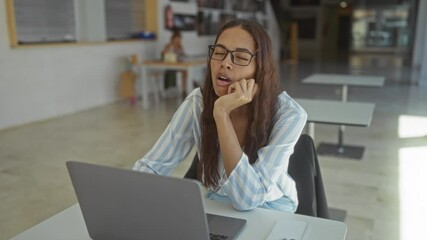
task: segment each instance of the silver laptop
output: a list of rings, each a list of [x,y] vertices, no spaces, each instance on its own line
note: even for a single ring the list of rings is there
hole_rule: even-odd
[[[199,184],[194,180],[175,178],[140,172],[71,161],[66,163],[90,237],[95,240],[126,239],[191,239],[199,240],[210,239],[235,239],[246,223],[246,220],[204,213],[203,198]]]

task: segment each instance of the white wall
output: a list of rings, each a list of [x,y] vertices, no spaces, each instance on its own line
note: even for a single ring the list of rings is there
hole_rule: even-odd
[[[148,59],[159,56],[162,46],[170,39],[170,32],[163,29],[164,24],[163,15],[164,6],[168,4],[169,0],[158,0],[158,20],[159,32],[158,41],[152,42],[113,43],[109,44],[22,48],[12,49],[9,45],[5,5],[5,1],[0,1],[0,129],[10,127],[59,116],[106,104],[117,100],[117,89],[120,72],[125,69],[125,57],[135,53],[140,53],[142,59]],[[183,32],[184,48],[190,54],[206,54],[208,45],[214,41],[214,37],[199,37],[196,32]],[[277,55],[279,54],[279,32],[274,16],[269,7],[270,27],[269,31],[272,36]],[[196,6],[194,1],[193,7],[183,6],[174,6],[181,3],[173,3],[174,7],[187,11],[196,11]]]
[[[54,117],[83,110],[115,101],[117,97],[117,88],[120,72],[125,69],[125,62],[124,57],[135,53],[152,54],[153,46],[157,47],[156,42],[140,42],[120,44],[83,45],[71,46],[20,48],[14,49],[10,48],[9,43],[6,19],[5,1],[0,1],[0,125],[0,129]]]
[[[419,1],[419,3],[417,15],[417,20],[416,18],[417,23],[415,33],[414,49],[412,62],[414,67],[415,66],[420,66],[422,61],[423,56],[424,42],[425,41],[424,37],[426,30],[425,23],[427,20],[427,16],[424,14],[427,10],[427,1]]]

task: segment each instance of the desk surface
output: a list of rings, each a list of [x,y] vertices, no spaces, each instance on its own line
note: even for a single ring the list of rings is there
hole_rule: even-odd
[[[380,76],[347,75],[343,74],[314,74],[302,80],[303,83],[317,84],[334,85],[350,85],[354,86],[373,87],[382,87],[385,81],[385,77]]]
[[[307,222],[307,227],[303,236],[303,240],[341,240],[345,239],[347,228],[346,224],[340,222],[318,218],[277,211],[258,208],[251,211],[241,212],[234,210],[231,205],[215,201],[205,200],[206,213],[211,213],[228,216],[247,219],[247,224],[237,239],[266,239],[276,222],[281,219],[297,220]],[[14,237],[10,240],[19,240],[40,239],[49,240],[58,239],[67,240],[90,239],[88,235],[84,221],[78,204],[69,208]],[[283,229],[283,231],[292,231],[292,229]]]
[[[307,121],[317,123],[346,125],[359,126],[369,126],[372,120],[375,104],[371,103],[350,102],[332,101],[328,100],[310,99],[294,98],[306,111],[308,115]]]

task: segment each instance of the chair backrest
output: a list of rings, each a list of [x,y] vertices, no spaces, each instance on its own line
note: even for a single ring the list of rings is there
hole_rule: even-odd
[[[329,218],[329,212],[319,164],[316,150],[313,139],[308,135],[302,134],[299,139],[294,148],[294,152],[290,157],[288,169],[288,174],[295,180],[298,196],[299,204],[296,213],[306,215],[324,218]]]
[[[197,178],[197,167],[199,159],[197,154],[195,154],[194,158],[190,167],[187,171],[185,175],[184,174],[184,178],[199,180]]]
[[[294,152],[290,157],[288,169],[288,174],[295,180],[298,196],[299,204],[296,213],[304,215],[319,217],[324,218],[329,218],[329,212],[320,169],[313,139],[308,135],[302,134],[299,139],[294,148]],[[196,154],[190,167],[184,177],[192,179],[197,179],[197,175],[198,155]]]

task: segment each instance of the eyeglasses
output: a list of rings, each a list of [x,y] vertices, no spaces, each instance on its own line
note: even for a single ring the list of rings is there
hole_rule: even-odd
[[[250,63],[253,57],[255,57],[255,54],[250,53],[249,50],[243,49],[239,49],[232,51],[225,48],[224,46],[220,45],[209,45],[209,56],[211,59],[221,61],[225,59],[230,52],[231,56],[231,59],[234,64],[241,66],[248,66]]]

